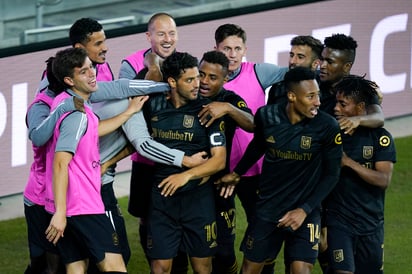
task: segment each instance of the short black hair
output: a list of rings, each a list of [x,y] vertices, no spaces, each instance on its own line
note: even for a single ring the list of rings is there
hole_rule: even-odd
[[[166,80],[170,77],[171,77],[176,80],[180,79],[181,74],[185,72],[185,70],[191,68],[198,67],[198,62],[197,58],[185,52],[175,52],[169,56],[163,61],[162,65],[162,69],[164,80]]]
[[[58,80],[55,76],[53,72],[53,63],[55,59],[54,55],[53,57],[49,57],[46,61],[47,66],[46,71],[47,79],[49,83],[48,85],[48,89],[50,90],[56,95],[60,94],[60,93],[66,89],[66,88],[62,83],[62,82]]]
[[[344,34],[332,34],[334,35],[325,38],[324,41],[324,45],[325,47],[346,52],[347,63],[348,62],[352,62],[352,64],[355,60],[356,54],[356,49],[358,45],[356,41],[350,36],[348,36]]]
[[[204,53],[202,58],[200,62],[198,63],[200,64],[204,61],[213,64],[217,64],[221,65],[226,76],[229,70],[229,61],[225,54],[221,52],[214,50],[213,51],[209,51]]]
[[[70,87],[64,82],[64,77],[73,77],[74,73],[74,69],[77,67],[82,67],[85,61],[88,56],[86,51],[82,48],[67,48],[57,52],[55,57],[52,63],[52,70],[57,80],[66,87]]]
[[[321,57],[321,53],[323,49],[323,45],[321,41],[309,35],[298,35],[300,36],[295,36],[291,41],[291,46],[307,46],[311,48],[313,53],[313,61],[314,59],[318,59]]]
[[[375,103],[378,96],[377,90],[379,87],[375,82],[365,79],[365,76],[349,75],[343,78],[334,88],[337,94],[341,94],[345,97],[349,97],[353,99],[357,103],[365,102],[365,107]]]
[[[218,44],[225,40],[227,37],[232,36],[236,36],[242,39],[243,43],[246,43],[246,32],[239,26],[235,24],[223,24],[216,29],[215,34],[215,40],[216,44]]]
[[[92,33],[96,32],[100,32],[103,28],[103,27],[99,22],[94,19],[90,18],[82,18],[78,20],[71,26],[69,33],[69,36],[72,46],[75,46],[76,43],[85,44],[89,41],[89,36],[93,34]]]
[[[288,90],[293,90],[292,86],[297,84],[302,81],[309,80],[315,80],[316,76],[315,72],[308,68],[304,67],[295,67],[286,72],[285,76],[284,77],[284,82],[287,89]]]

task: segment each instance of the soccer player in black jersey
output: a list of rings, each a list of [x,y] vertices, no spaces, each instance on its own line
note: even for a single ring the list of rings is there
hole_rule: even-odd
[[[285,254],[290,260],[290,266],[291,273],[310,273],[317,258],[320,223],[320,203],[327,196],[338,181],[342,151],[340,131],[336,120],[331,116],[318,110],[320,105],[319,96],[319,88],[315,78],[315,73],[308,68],[298,67],[288,71],[285,76],[285,80],[288,91],[288,102],[284,104],[267,105],[259,109],[255,116],[255,126],[254,137],[242,158],[232,173],[226,175],[219,180],[222,185],[221,194],[225,196],[230,195],[241,174],[252,164],[264,154],[263,168],[258,188],[258,198],[255,217],[249,225],[240,249],[245,253],[242,268],[242,274],[258,273],[262,270],[265,261],[276,258],[285,241]]]
[[[359,127],[351,134],[342,134],[343,148],[342,167],[339,181],[327,200],[326,205],[326,221],[328,229],[328,246],[329,262],[332,273],[368,273],[372,274],[383,273],[384,214],[384,206],[385,190],[389,186],[396,157],[394,141],[390,133],[383,128],[375,128]],[[366,114],[367,107],[375,101],[377,87],[375,83],[358,76],[348,76],[336,85],[337,95],[337,103],[334,109],[337,118],[357,116]]]
[[[324,39],[324,49],[322,50],[321,57],[320,71],[319,75],[320,79],[321,104],[320,109],[334,116],[334,108],[336,104],[336,95],[334,87],[346,76],[350,75],[351,70],[356,58],[357,41],[350,36],[343,34],[334,34]],[[381,127],[384,123],[384,116],[378,98],[373,103],[369,105],[366,112],[360,116],[345,117],[338,120],[340,128],[346,133],[350,133],[359,126],[363,126],[373,128]],[[328,247],[322,244],[326,242],[326,227],[322,220],[322,229],[319,253],[319,260],[323,273],[327,273],[327,253],[325,252]]]
[[[356,54],[357,42],[350,36],[343,34],[334,34],[324,39],[324,48],[322,52],[319,78],[320,76],[321,103],[322,102],[320,109],[332,115],[333,115],[336,102],[336,95],[334,87],[346,76],[350,75],[351,69],[355,61]],[[374,128],[382,126],[384,122],[384,117],[382,109],[378,101],[375,101],[369,105],[365,114],[361,116],[347,117],[348,119],[339,122],[341,129],[346,132],[350,132],[359,126],[364,126]]]
[[[229,158],[232,141],[236,128],[239,127],[248,132],[253,132],[254,127],[252,111],[247,106],[244,100],[238,95],[232,91],[227,90],[222,87],[227,80],[228,76],[229,59],[221,52],[215,50],[204,53],[199,65],[200,79],[200,95],[214,101],[206,105],[199,114],[200,122],[206,126],[211,125],[216,119],[223,118],[225,123],[225,130],[227,153],[226,168],[213,176],[217,178],[229,172]],[[234,195],[231,196],[226,199],[220,196],[217,188],[215,188],[215,196],[218,248],[213,260],[213,273],[218,274],[233,274],[238,273],[238,267],[234,249],[236,213]]]
[[[291,48],[289,54],[289,60],[288,65],[290,70],[291,69],[299,66],[308,68],[317,73],[317,78],[315,79],[319,82],[318,71],[321,60],[320,60],[322,51],[323,49],[323,45],[321,41],[309,35],[301,35],[299,36],[295,36],[291,41]],[[275,83],[271,88],[268,93],[267,104],[271,104],[287,102],[287,89],[284,81],[280,81],[282,82]],[[319,242],[319,257],[327,246],[322,244],[322,236]],[[286,268],[284,273],[289,273],[288,264],[289,266],[288,259],[285,255],[284,259]],[[321,259],[321,265],[326,265]],[[325,237],[323,242],[326,242],[326,235]],[[321,236],[323,235],[321,232]]]
[[[209,177],[224,168],[226,159],[226,154],[224,128],[224,121],[219,119],[207,127],[203,126],[198,119],[198,112],[211,101],[199,97],[199,73],[197,59],[187,53],[174,53],[165,59],[162,65],[163,78],[169,83],[171,90],[169,95],[152,96],[146,104],[145,114],[148,120],[155,140],[169,147],[182,150],[188,155],[203,151],[210,152],[209,158],[205,163],[190,169],[156,164],[152,190],[152,201],[148,219],[148,239],[147,246],[148,256],[152,259],[151,268],[153,273],[170,273],[172,265],[172,260],[180,249],[188,254],[195,273],[210,273],[212,269],[211,262],[217,246],[216,237],[216,225],[213,184]]]

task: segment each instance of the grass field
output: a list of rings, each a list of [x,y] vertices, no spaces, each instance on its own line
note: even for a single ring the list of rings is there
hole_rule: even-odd
[[[385,273],[390,274],[408,274],[412,273],[411,257],[412,253],[412,158],[412,137],[400,138],[395,140],[397,151],[397,158],[398,162],[395,165],[392,181],[386,195],[385,224]],[[28,261],[28,252],[26,234],[26,226],[24,218],[19,218],[0,222],[0,273],[5,274],[10,274],[23,273]],[[119,201],[123,210],[126,220],[129,240],[132,251],[132,257],[128,267],[129,273],[140,274],[148,274],[149,270],[138,241],[138,226],[137,219],[129,215],[126,210],[127,202],[127,198],[121,198]],[[237,248],[245,229],[245,217],[242,208],[238,204],[237,231]],[[284,273],[284,269],[281,256],[276,267],[276,273]],[[241,253],[238,253],[238,262],[241,263]],[[321,273],[317,266],[313,273]]]

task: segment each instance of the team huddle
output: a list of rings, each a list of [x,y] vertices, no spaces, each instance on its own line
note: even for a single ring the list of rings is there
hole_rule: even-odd
[[[317,260],[324,273],[383,273],[384,213],[385,190],[389,186],[396,157],[393,137],[383,127],[382,94],[374,81],[350,73],[356,55],[357,41],[344,34],[334,34],[321,41],[309,35],[296,36],[291,41],[288,67],[243,61],[247,51],[245,30],[234,24],[223,24],[215,30],[215,48],[204,53],[200,59],[177,49],[178,31],[173,17],[166,13],[157,13],[150,18],[146,35],[150,48],[139,50],[123,59],[117,81],[106,59],[106,38],[102,25],[90,18],[81,18],[72,25],[69,35],[72,47],[58,51],[55,56],[49,58],[36,97],[28,108],[26,120],[34,157],[24,195],[25,214],[28,230],[30,261],[25,273],[126,273],[131,254],[124,221],[113,188],[117,161],[132,156],[128,212],[139,219],[140,242],[152,273],[188,273],[190,266],[195,274],[274,273],[277,264],[285,263],[286,273],[311,273]],[[235,195],[237,195],[246,214],[248,226],[242,241],[243,263],[238,266],[235,250],[236,220]],[[283,247],[284,262],[274,261]]]

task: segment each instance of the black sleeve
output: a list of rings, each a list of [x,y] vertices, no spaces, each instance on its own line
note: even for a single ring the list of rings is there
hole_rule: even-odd
[[[285,85],[283,81],[273,84],[268,93],[268,96],[267,105],[279,103],[282,103],[286,101],[286,89]]]
[[[318,205],[323,201],[332,190],[338,182],[341,168],[342,148],[342,142],[340,130],[337,123],[333,127],[329,127],[325,132],[325,139],[322,151],[322,176],[317,186],[313,191],[305,203],[299,206],[301,208],[308,214]]]
[[[247,104],[243,98],[237,94],[233,92],[228,92],[228,95],[224,98],[224,102],[228,102],[232,105],[241,110],[251,114],[253,115],[252,111],[247,105]]]

